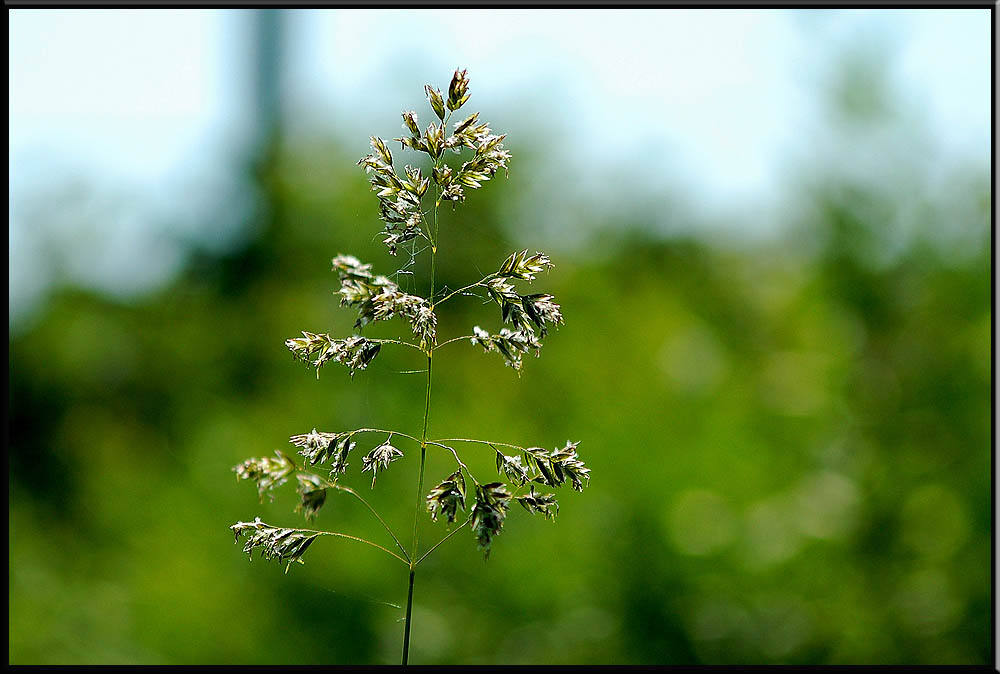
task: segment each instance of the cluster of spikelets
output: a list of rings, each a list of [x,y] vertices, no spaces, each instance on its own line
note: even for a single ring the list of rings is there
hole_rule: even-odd
[[[499,352],[507,364],[520,374],[522,367],[522,355],[533,351],[538,354],[550,326],[564,323],[561,308],[548,293],[518,294],[513,282],[518,281],[532,282],[538,273],[555,266],[543,252],[528,256],[528,250],[513,253],[502,263],[497,271],[485,277],[471,287],[483,287],[488,298],[500,306],[502,322],[511,326],[493,335],[475,325],[469,342],[482,346],[488,352]],[[341,286],[338,292],[342,306],[355,307],[359,314],[354,327],[359,330],[369,323],[400,317],[408,322],[421,350],[430,351],[437,345],[437,317],[432,303],[422,297],[402,292],[397,284],[385,276],[373,274],[371,264],[363,264],[353,256],[339,255],[332,260],[333,271],[337,272]],[[331,361],[345,365],[352,373],[367,367],[380,351],[381,341],[354,335],[345,339],[336,339],[328,334],[303,331],[302,336],[286,340],[286,345],[295,357],[313,366],[318,374],[321,367]]]
[[[325,502],[328,489],[360,495],[338,483],[356,446],[354,438],[363,434],[387,434],[387,438],[362,456],[362,472],[371,472],[373,489],[376,477],[404,454],[392,442],[394,436],[451,452],[459,468],[429,491],[425,505],[432,520],[469,525],[479,547],[488,558],[493,540],[500,532],[512,500],[528,511],[553,520],[560,507],[553,494],[535,492],[536,485],[554,488],[569,484],[579,492],[589,480],[589,470],[578,457],[576,442],[552,450],[476,440],[430,440],[400,432],[366,428],[334,433],[315,430],[289,438],[303,460],[301,465],[279,450],[273,458],[251,458],[234,468],[239,479],[255,482],[261,498],[295,477],[300,499],[296,508],[312,521]],[[537,275],[554,267],[548,256],[524,250],[510,254],[493,273],[468,286],[426,298],[405,292],[389,276],[375,274],[372,267],[349,255],[337,255],[331,262],[338,279],[340,304],[357,310],[356,332],[370,323],[400,318],[407,322],[416,341],[372,339],[356,334],[343,338],[305,331],[284,343],[294,356],[319,371],[329,361],[344,365],[352,375],[370,365],[385,344],[406,345],[429,356],[440,346],[465,339],[489,352],[497,352],[520,376],[523,355],[540,350],[549,327],[564,323],[560,307],[549,293],[520,294],[515,283],[532,283]],[[384,224],[383,239],[392,255],[408,244],[412,258],[418,254],[417,246],[422,240],[437,250],[437,210],[443,201],[464,202],[467,189],[478,189],[508,165],[511,155],[503,146],[504,135],[497,135],[474,113],[448,127],[452,117],[469,99],[467,72],[456,70],[446,95],[429,85],[424,89],[435,118],[421,131],[415,111],[402,113],[405,135],[396,139],[403,148],[427,155],[432,165],[428,171],[407,164],[397,173],[392,152],[381,138],[371,137],[372,153],[359,160],[378,199],[379,215]],[[438,344],[436,307],[457,294],[475,294],[476,288],[499,307],[502,326],[495,335],[475,325],[470,334]],[[244,535],[246,553],[258,549],[265,558],[297,563],[316,536],[325,534],[355,538],[343,534],[273,527],[258,520],[233,525],[238,541]],[[495,450],[497,474],[510,482],[478,483],[453,445],[457,442],[475,442]],[[455,168],[445,162],[446,149],[469,157]],[[425,199],[433,192],[433,222],[425,209]],[[329,471],[326,478],[309,471],[320,466]],[[467,490],[466,476],[473,481],[474,490]],[[404,547],[395,540],[408,561]]]
[[[479,113],[475,113],[454,125],[452,134],[447,134],[447,120],[469,99],[468,80],[464,71],[457,71],[449,87],[447,100],[433,87],[426,85],[425,92],[438,122],[433,121],[421,132],[416,111],[402,112],[403,126],[410,133],[396,139],[402,147],[426,154],[434,162],[430,177],[425,177],[420,169],[406,164],[402,177],[394,170],[392,153],[383,140],[377,137],[371,137],[372,153],[358,161],[371,175],[371,184],[379,199],[379,214],[385,224],[384,241],[392,254],[396,254],[398,246],[424,235],[425,216],[420,206],[432,180],[439,190],[438,201],[465,201],[464,188],[478,188],[501,168],[506,171],[511,155],[503,146],[504,135],[495,135],[486,123],[478,123]],[[473,156],[455,169],[439,161],[447,149],[460,154],[466,150],[472,150]]]

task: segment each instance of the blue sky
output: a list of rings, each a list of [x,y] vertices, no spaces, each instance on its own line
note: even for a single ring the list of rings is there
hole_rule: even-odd
[[[454,66],[469,68],[475,101],[501,129],[527,132],[538,125],[552,133],[555,154],[585,192],[605,178],[597,166],[628,172],[640,157],[641,173],[632,189],[654,192],[665,184],[681,187],[709,218],[770,213],[787,199],[789,167],[803,160],[803,145],[822,144],[824,126],[818,94],[836,55],[858,45],[871,45],[884,61],[897,104],[934,139],[930,162],[989,161],[990,15],[988,10],[299,10],[291,13],[285,113],[295,130],[332,132],[363,154],[369,133],[397,134],[399,109],[418,108],[424,81],[445,85]],[[170,227],[199,231],[224,199],[240,199],[228,169],[248,129],[246,63],[250,10],[9,10],[9,220],[11,321],[54,282],[69,281],[127,297],[159,287],[183,264],[182,251],[170,249]],[[93,204],[125,202],[107,222],[94,224],[71,212],[42,214],[28,206],[47,190],[75,179],[89,184]],[[233,239],[236,224],[214,221],[222,241]],[[61,243],[87,255],[63,254],[58,263],[49,258]]]

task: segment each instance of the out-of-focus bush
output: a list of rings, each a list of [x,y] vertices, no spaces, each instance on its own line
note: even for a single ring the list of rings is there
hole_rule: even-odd
[[[415,662],[654,663],[985,663],[989,654],[990,269],[987,184],[977,177],[954,182],[940,207],[911,210],[912,234],[887,258],[882,234],[899,204],[875,186],[819,175],[790,233],[778,242],[733,248],[655,237],[628,221],[586,222],[602,235],[574,254],[550,251],[558,265],[545,282],[563,305],[568,324],[552,336],[544,357],[527,361],[522,379],[461,344],[441,353],[431,433],[471,433],[554,446],[572,436],[595,474],[586,498],[565,497],[558,526],[512,512],[510,544],[501,536],[487,565],[462,539],[444,546],[417,583],[412,654]],[[295,433],[369,425],[409,428],[419,423],[423,380],[394,374],[417,366],[410,354],[387,352],[356,378],[332,370],[319,379],[289,357],[281,342],[301,329],[348,332],[352,315],[337,308],[329,257],[349,250],[386,267],[364,178],[340,148],[289,149],[264,173],[273,219],[251,246],[225,258],[202,256],[164,293],[133,307],[71,289],[58,294],[42,321],[10,342],[10,662],[183,662],[248,663],[394,662],[397,653],[405,579],[376,552],[329,539],[314,546],[307,564],[284,575],[279,565],[248,562],[229,536],[228,524],[257,515],[275,523],[297,521],[289,500],[258,504],[252,489],[236,483],[229,468],[247,456],[268,454]],[[500,220],[500,191],[487,187],[443,225],[444,283],[455,288],[520,245]],[[391,522],[410,518],[412,455],[386,473],[372,497]],[[440,316],[443,337],[497,321],[493,311],[469,299]],[[367,513],[334,494],[316,525],[350,532],[368,530]],[[968,235],[959,255],[934,233],[960,225]],[[493,458],[484,452],[472,467],[487,472]],[[445,471],[445,458],[434,457],[428,474]],[[966,221],[948,222],[948,204]]]
[[[797,199],[781,212],[783,236],[756,243],[657,234],[680,212],[661,199],[597,209],[567,198],[557,220],[579,228],[551,238],[556,266],[544,283],[562,304],[567,325],[549,337],[543,357],[527,359],[521,379],[467,344],[450,345],[436,364],[431,435],[492,437],[553,447],[573,438],[594,474],[585,498],[564,497],[557,527],[514,510],[488,564],[461,535],[429,559],[417,583],[411,661],[449,663],[987,663],[990,650],[990,187],[982,167],[955,170],[943,181],[878,148],[903,148],[911,131],[879,136],[879,114],[849,87],[838,89],[841,142],[853,141],[858,162],[847,167],[817,164],[797,177]],[[257,515],[274,524],[299,522],[290,498],[259,504],[252,488],[236,482],[230,468],[248,456],[267,456],[292,434],[366,426],[418,429],[424,380],[396,373],[420,368],[417,354],[387,351],[353,379],[334,369],[317,378],[282,346],[299,329],[347,334],[354,315],[337,307],[330,257],[352,251],[383,270],[391,263],[377,236],[376,206],[354,156],[336,143],[314,139],[284,148],[262,167],[259,187],[267,205],[250,241],[233,252],[191,252],[184,273],[160,294],[132,304],[65,287],[31,328],[13,333],[9,345],[9,661],[15,663],[392,663],[398,656],[406,579],[376,551],[331,539],[315,543],[304,567],[247,562],[226,527]],[[442,222],[440,284],[459,288],[535,239],[548,214],[510,223],[509,213],[534,213],[518,200],[546,160],[513,139],[511,186],[488,185]],[[374,504],[397,527],[411,520],[413,455],[407,455],[379,478]],[[442,339],[499,323],[494,309],[470,299],[451,303],[439,318]],[[358,503],[332,493],[315,526],[349,532],[376,531]],[[472,470],[492,471],[493,455],[471,451]],[[430,454],[429,476],[449,473],[447,458]],[[366,491],[369,481],[354,471],[347,482]],[[422,520],[423,541],[439,527]]]

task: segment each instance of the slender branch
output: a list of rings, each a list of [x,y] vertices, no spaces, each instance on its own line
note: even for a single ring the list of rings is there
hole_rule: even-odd
[[[365,505],[379,521],[392,538],[406,559],[408,564],[411,558],[397,537],[392,530],[375,509],[359,494],[351,488],[342,486],[335,483],[331,483],[324,480],[330,487],[353,495]]]
[[[474,337],[474,335],[462,335],[464,336],[455,337],[436,345],[432,350],[436,350],[448,344],[458,341],[463,340],[470,339]]]
[[[451,452],[459,466],[467,472],[475,484],[480,485],[479,481],[474,476],[468,466],[463,462],[454,448],[435,441],[427,441],[427,445],[432,445],[443,448]]]
[[[444,302],[453,296],[475,287],[483,285],[487,281],[497,276],[497,272],[493,272],[476,282],[459,289],[451,292],[444,296],[443,298],[432,304],[432,309],[439,304]]]
[[[415,568],[411,560],[408,577],[408,584],[407,599],[404,623],[404,633],[401,660],[401,665],[407,665],[408,661],[409,641],[411,625],[413,592],[415,572]]]
[[[291,457],[286,457],[293,467],[295,472],[310,475],[319,479],[325,488],[330,488],[351,494],[365,505],[379,521],[393,539],[400,550],[406,558],[405,562],[409,563],[409,556],[400,542],[392,530],[375,509],[359,494],[351,488],[340,485],[306,470],[304,466],[300,467]]]
[[[417,350],[423,352],[424,350],[419,346],[415,344],[408,342],[400,340],[388,339],[378,339],[366,338],[368,342],[373,342],[383,344],[394,344],[406,346]]]
[[[468,524],[470,520],[466,519],[461,525],[449,533],[423,554],[416,562],[414,566],[418,565],[439,546],[449,539]]]
[[[360,433],[383,433],[397,435],[404,437],[418,443],[422,441],[418,438],[408,434],[393,430],[373,428],[362,428],[342,432],[341,435],[348,434],[352,435]]]
[[[427,229],[426,233],[424,232],[425,220],[427,213],[421,209],[420,228],[420,235],[424,237],[432,247],[436,247],[436,243],[432,237],[430,231],[430,226],[428,222]]]
[[[495,445],[506,447],[523,451],[527,451],[524,447],[507,443],[480,440],[476,439],[458,438],[445,438],[433,441],[437,443],[450,442],[463,442],[480,444],[492,447]]]
[[[294,529],[297,531],[344,538],[367,544],[383,551],[395,558],[404,564],[409,565],[409,562],[390,550],[378,544],[363,538],[346,534],[335,532],[322,531],[303,529]]]

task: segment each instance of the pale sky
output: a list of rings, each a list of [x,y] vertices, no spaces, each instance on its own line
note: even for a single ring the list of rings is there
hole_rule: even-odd
[[[990,159],[990,13],[985,10],[293,10],[290,19],[286,113],[293,129],[331,132],[363,155],[369,133],[397,134],[401,109],[422,109],[423,82],[445,87],[455,65],[468,69],[477,108],[506,132],[539,127],[552,132],[553,154],[585,193],[601,183],[608,168],[639,173],[631,190],[657,190],[662,184],[681,188],[712,218],[769,212],[786,198],[788,170],[822,131],[817,92],[838,54],[852,45],[871,44],[883,48],[891,84],[901,103],[930,130],[936,162]],[[250,10],[9,10],[9,243],[11,320],[59,278],[127,297],[166,283],[183,262],[171,228],[197,234],[224,200],[240,198],[228,170],[247,130],[246,57]],[[63,190],[74,176],[85,176],[92,213],[111,203],[116,215],[96,224],[76,212],[26,213],[27,205],[56,184]],[[49,258],[60,240],[86,247],[88,263],[67,252],[57,264]],[[238,237],[237,225],[214,220],[222,242]]]

